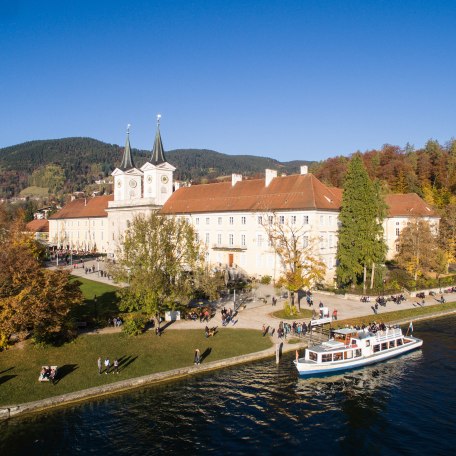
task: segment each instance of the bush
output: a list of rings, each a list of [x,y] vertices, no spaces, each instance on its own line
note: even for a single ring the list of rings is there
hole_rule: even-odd
[[[292,305],[287,301],[284,304],[284,312],[287,317],[297,317],[298,315],[298,311],[297,307]]]
[[[127,317],[122,326],[122,330],[128,335],[135,336],[133,335],[138,335],[144,332],[145,327],[147,320],[144,314],[136,313],[137,314],[132,314]]]
[[[272,279],[272,277],[268,275],[261,276],[260,283],[264,285],[269,285],[271,283]]]

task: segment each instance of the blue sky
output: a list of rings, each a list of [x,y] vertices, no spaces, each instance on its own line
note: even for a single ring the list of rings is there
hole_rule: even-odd
[[[130,122],[132,147],[151,149],[154,138],[157,112],[162,114],[161,130],[165,149],[186,148],[207,148],[230,154],[247,154],[267,156],[281,160],[318,160],[379,147],[386,143],[403,146],[408,142],[420,148],[430,137],[445,143],[456,135],[456,2],[435,0],[391,1],[268,0],[104,1],[16,1],[0,1],[0,147],[35,139],[87,136],[115,144],[124,144],[126,124]]]

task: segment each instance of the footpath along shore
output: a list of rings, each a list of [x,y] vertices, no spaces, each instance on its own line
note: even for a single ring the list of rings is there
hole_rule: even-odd
[[[192,365],[185,367],[143,376],[52,397],[37,401],[0,407],[0,420],[71,404],[125,391],[144,386],[168,381],[253,361],[274,357],[279,345],[281,354],[292,351],[301,350],[307,346],[308,339],[304,338],[295,344],[277,338],[277,331],[273,332],[271,339],[272,346],[265,350],[248,354],[211,362],[206,362],[197,366]],[[389,301],[386,306],[380,307],[378,314],[374,314],[371,307],[373,303],[361,303],[358,297],[344,297],[320,293],[314,293],[314,306],[317,310],[320,300],[331,312],[337,308],[339,320],[368,316],[374,320],[381,321],[382,313],[422,307],[423,303],[415,298],[411,297],[405,302],[398,305]],[[277,329],[281,319],[276,318],[272,313],[282,308],[281,300],[273,307],[271,298],[274,294],[273,286],[261,285],[256,292],[257,299],[246,306],[234,319],[235,324],[229,324],[229,328],[242,328],[255,329],[261,331],[263,327]],[[204,329],[206,323],[197,321],[176,321],[166,330]],[[112,284],[108,278],[99,276],[97,272],[90,274],[85,274],[85,269],[72,269],[72,273],[92,280]],[[437,318],[456,313],[455,308],[450,310],[413,317],[413,321]],[[94,334],[104,334],[116,332],[120,332],[121,328],[108,327],[94,332]],[[222,327],[221,316],[219,310],[216,315],[210,322],[211,327],[215,326]],[[425,308],[438,302],[436,298],[427,296],[424,304]],[[402,324],[409,323],[410,318],[389,323]],[[229,307],[229,301],[220,304]],[[305,303],[302,308],[309,308]]]

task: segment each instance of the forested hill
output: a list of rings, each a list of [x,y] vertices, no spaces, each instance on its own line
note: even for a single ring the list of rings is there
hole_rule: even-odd
[[[123,151],[123,147],[106,143],[90,138],[64,138],[53,140],[40,140],[28,142],[0,149],[0,197],[16,196],[24,189],[30,186],[49,188],[52,193],[62,194],[84,189],[101,178],[108,176],[121,161]],[[301,164],[311,164],[311,162],[297,161],[282,163],[276,160],[264,157],[241,155],[232,156],[210,150],[192,149],[180,149],[166,152],[167,160],[176,167],[175,178],[179,180],[190,180],[197,182],[204,180],[211,180],[234,173],[241,173],[246,176],[263,174],[265,168],[271,168],[286,173],[297,173]],[[150,156],[151,151],[132,149],[136,167],[142,166]]]
[[[443,145],[434,140],[429,140],[423,148],[417,149],[409,145],[404,148],[387,144],[378,150],[369,150],[361,154],[364,164],[371,178],[380,181],[385,192],[390,193],[416,193],[423,197],[427,202],[438,208],[444,208],[450,205],[456,207],[456,140],[452,139]],[[320,179],[327,184],[338,187],[342,187],[350,157],[338,156],[313,165],[311,171]]]

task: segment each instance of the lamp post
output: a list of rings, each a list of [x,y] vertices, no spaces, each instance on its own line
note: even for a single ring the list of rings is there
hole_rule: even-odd
[[[387,279],[383,279],[382,282],[382,292],[383,296],[385,295],[384,291],[386,280]]]

